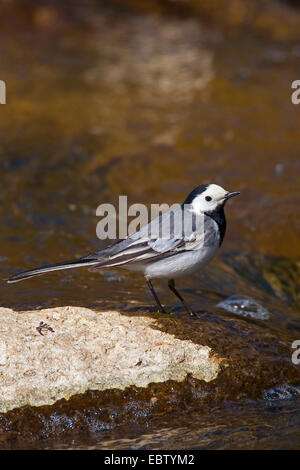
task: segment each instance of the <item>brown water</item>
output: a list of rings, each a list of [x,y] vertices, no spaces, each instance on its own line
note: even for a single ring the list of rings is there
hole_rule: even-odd
[[[117,203],[119,194],[128,195],[129,203],[181,202],[192,188],[205,182],[214,182],[232,190],[242,190],[242,195],[227,206],[228,232],[219,257],[203,272],[182,282],[182,288],[195,310],[215,310],[217,303],[234,294],[251,296],[271,313],[270,319],[262,321],[265,327],[291,334],[297,340],[300,334],[299,245],[300,198],[299,193],[299,142],[300,106],[291,104],[291,81],[300,78],[300,43],[293,41],[282,43],[246,33],[236,38],[206,27],[195,18],[185,19],[132,14],[116,9],[108,9],[93,3],[71,9],[35,2],[34,6],[13,11],[0,33],[2,51],[0,77],[7,84],[7,104],[0,107],[0,197],[1,237],[0,268],[2,277],[21,269],[77,257],[105,246],[96,237],[96,207],[103,202]],[[91,434],[55,442],[51,446],[91,446],[99,448],[174,448],[178,447],[211,448],[299,448],[299,402],[296,398],[278,401],[217,408],[205,422],[201,417],[181,416],[143,426],[126,428],[127,439],[123,439],[123,431],[90,430]],[[140,277],[124,272],[91,273],[86,271],[57,273],[18,284],[0,286],[2,305],[22,309],[68,304],[151,311],[153,302]],[[174,299],[161,283],[157,290],[166,303],[174,306]]]
[[[207,413],[196,413],[191,416],[173,416],[166,421],[162,420],[158,423],[152,423],[147,426],[127,426],[125,435],[123,427],[112,431],[91,432],[89,436],[75,435],[66,439],[63,445],[59,442],[42,442],[42,448],[71,448],[75,446],[80,449],[88,448],[93,449],[154,449],[159,450],[168,449],[198,449],[202,450],[217,449],[298,449],[300,436],[299,425],[299,403],[296,399],[292,401],[277,402],[267,405],[263,403],[259,404],[247,403],[240,407],[230,403],[223,407],[210,408]]]

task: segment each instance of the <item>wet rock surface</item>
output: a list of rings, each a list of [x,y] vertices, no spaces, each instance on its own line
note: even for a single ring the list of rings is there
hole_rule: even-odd
[[[269,319],[270,315],[268,311],[262,307],[262,306],[252,299],[246,296],[231,296],[218,304],[217,307],[221,308],[229,312],[239,315],[247,317],[247,316],[258,319],[265,320]]]
[[[6,366],[2,347],[0,386],[2,412],[0,416],[0,426],[4,447],[12,438],[38,440],[72,432],[94,432],[126,424],[150,422],[159,416],[164,417],[183,410],[188,411],[197,410],[229,401],[263,400],[270,389],[283,386],[294,390],[300,383],[300,371],[292,364],[290,345],[286,338],[281,339],[260,326],[241,320],[224,318],[211,314],[203,314],[202,320],[172,315],[159,316],[155,319],[150,317],[130,314],[122,315],[117,312],[97,312],[87,309],[66,307],[32,312],[15,313],[5,308],[1,312],[7,326],[5,334],[2,327],[1,345],[4,340],[11,344],[6,351],[14,351]],[[44,329],[44,337],[36,329],[41,320],[53,328],[54,332]],[[44,406],[21,406],[27,403]],[[16,406],[21,408],[2,411]]]

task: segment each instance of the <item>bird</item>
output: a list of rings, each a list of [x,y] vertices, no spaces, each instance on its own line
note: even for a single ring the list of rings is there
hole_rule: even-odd
[[[78,259],[48,265],[14,274],[8,278],[7,282],[12,283],[31,278],[35,276],[54,271],[82,267],[88,267],[93,270],[101,270],[105,268],[119,268],[137,272],[143,275],[150,291],[154,298],[159,312],[167,313],[160,301],[152,283],[153,279],[167,279],[169,288],[180,301],[191,316],[197,316],[186,302],[175,286],[175,279],[187,276],[208,264],[216,254],[223,242],[226,230],[226,221],[224,207],[229,199],[240,194],[240,191],[229,192],[217,184],[203,184],[195,188],[186,198],[182,204],[158,216],[134,233],[106,248]]]

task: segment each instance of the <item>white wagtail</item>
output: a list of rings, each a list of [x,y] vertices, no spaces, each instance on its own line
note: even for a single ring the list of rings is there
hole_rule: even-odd
[[[85,266],[91,266],[95,269],[118,267],[142,273],[161,313],[166,313],[154,289],[151,280],[157,278],[167,278],[170,290],[178,297],[190,314],[195,315],[175,287],[174,278],[182,277],[205,265],[213,258],[223,241],[226,229],[226,221],[224,211],[224,205],[228,199],[241,193],[239,192],[229,192],[214,184],[205,184],[197,187],[190,193],[182,205],[159,216],[133,234],[109,247],[103,250],[79,259],[46,266],[12,275],[7,282],[15,282],[52,271],[74,268]]]

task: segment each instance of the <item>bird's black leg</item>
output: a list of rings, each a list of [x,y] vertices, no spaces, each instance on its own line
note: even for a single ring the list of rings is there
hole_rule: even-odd
[[[158,308],[161,313],[167,313],[161,304],[159,299],[154,289],[154,288],[150,279],[147,279],[146,281],[149,288],[157,304]]]
[[[174,279],[170,279],[169,281],[168,279],[168,286],[173,293],[177,296],[188,311],[191,316],[197,316],[199,315],[195,314],[185,301],[180,293],[176,290],[175,285]]]

